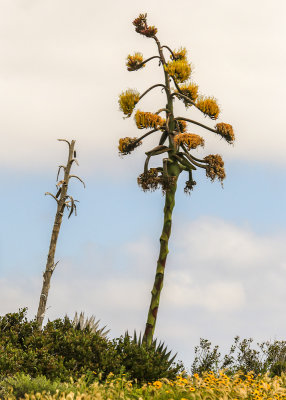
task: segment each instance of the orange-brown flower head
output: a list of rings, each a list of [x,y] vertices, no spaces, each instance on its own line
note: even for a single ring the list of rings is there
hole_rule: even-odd
[[[145,67],[145,64],[142,64],[143,60],[143,54],[139,52],[135,52],[133,56],[129,55],[128,55],[126,64],[128,71],[135,71],[144,67]],[[140,65],[141,64],[143,65]]]
[[[162,189],[163,194],[164,194],[171,189],[176,182],[177,178],[176,176],[172,176],[163,174],[161,171],[160,175],[157,168],[150,168],[145,174],[145,172],[139,175],[138,180],[137,178],[138,185],[142,187],[143,191],[154,191],[159,188],[160,184]]]
[[[165,123],[165,119],[161,118],[159,115],[148,112],[143,112],[139,110],[138,109],[135,115],[135,121],[138,128],[138,129],[151,128],[158,128],[163,127]]]
[[[158,172],[156,168],[150,168],[145,174],[145,172],[139,175],[138,179],[137,180],[138,184],[143,190],[144,191],[149,191],[147,190],[154,191],[158,188],[160,181],[159,177],[158,176]]]
[[[182,120],[175,120],[176,122],[176,126],[175,131],[183,133],[186,132],[187,126],[187,125],[186,121]]]
[[[155,36],[157,32],[157,28],[153,26],[150,26],[150,28],[147,24],[147,14],[140,14],[138,18],[137,18],[133,21],[133,25],[137,28],[135,28],[136,32],[137,32],[147,37],[153,37]]]
[[[170,57],[173,61],[173,59],[180,60],[186,60],[187,54],[187,52],[186,48],[182,48],[182,46],[180,49],[176,51],[177,50],[173,51],[173,55],[170,55]],[[173,56],[174,54],[174,58]]]
[[[183,95],[187,96],[191,101],[195,102],[198,96],[198,85],[195,84],[190,82],[180,86],[180,89]],[[186,108],[192,105],[192,104],[187,101],[187,99],[182,98],[183,101],[186,107]],[[175,92],[178,93],[178,91]]]
[[[205,97],[201,96],[197,99],[196,106],[196,107],[206,115],[215,120],[216,119],[218,118],[220,111],[220,109],[215,98],[211,97]]]
[[[224,161],[223,161],[221,156],[217,154],[218,155],[210,155],[205,157],[204,160],[208,163],[208,167],[206,170],[206,176],[210,178],[213,182],[215,178],[218,178],[221,182],[222,183],[226,176],[224,168]]]
[[[198,135],[190,133],[180,133],[174,136],[174,141],[178,146],[182,144],[185,144],[189,150],[197,148],[199,146],[204,146],[204,139]]]
[[[185,182],[185,186],[184,191],[186,194],[190,194],[196,184],[196,180],[195,182],[193,179],[189,179],[189,180]]]
[[[118,145],[119,152],[120,154],[125,155],[130,154],[134,149],[142,144],[142,140],[138,142],[136,137],[134,138],[127,137],[119,139],[119,147]]]
[[[235,138],[235,137],[232,125],[224,123],[217,123],[215,127],[217,131],[217,133],[223,137],[227,142],[231,144],[234,142]]]
[[[140,97],[140,93],[137,91],[132,89],[128,89],[120,94],[118,102],[119,102],[119,107],[122,112],[129,117],[130,117],[132,113],[134,108],[138,102]]]
[[[177,81],[182,83],[189,79],[191,72],[191,64],[188,63],[187,60],[183,59],[177,59],[179,60],[174,60],[169,62],[165,65],[164,66],[165,71]]]

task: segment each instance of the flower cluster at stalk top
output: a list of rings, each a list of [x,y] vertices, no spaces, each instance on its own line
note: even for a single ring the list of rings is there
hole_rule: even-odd
[[[224,163],[220,155],[211,154],[201,159],[192,156],[191,151],[204,145],[204,138],[194,133],[189,133],[186,128],[189,123],[197,125],[215,133],[232,145],[235,139],[234,131],[232,125],[222,122],[217,123],[213,128],[187,118],[174,116],[173,107],[174,101],[182,101],[187,109],[191,107],[197,109],[212,120],[218,120],[220,113],[220,106],[215,98],[200,94],[198,85],[191,78],[192,66],[187,57],[187,50],[183,47],[173,50],[166,46],[162,46],[156,35],[158,29],[147,24],[147,14],[141,14],[133,22],[136,32],[146,37],[153,38],[158,46],[158,54],[144,59],[142,52],[136,52],[127,56],[126,65],[128,71],[135,71],[141,69],[154,59],[159,59],[158,65],[162,67],[165,77],[165,83],[155,83],[141,94],[135,89],[129,89],[121,93],[119,97],[119,107],[125,116],[129,117],[134,113],[134,119],[138,130],[150,129],[140,137],[136,138],[125,137],[120,139],[118,149],[121,155],[128,155],[137,147],[142,144],[143,139],[155,132],[158,137],[158,146],[146,152],[146,159],[144,169],[144,173],[139,176],[138,183],[145,190],[154,190],[161,186],[164,193],[176,182],[168,174],[168,163],[175,161],[179,167],[180,171],[187,171],[189,178],[186,184],[185,191],[190,192],[195,184],[192,175],[197,168],[205,168],[206,176],[212,180],[218,179],[221,183],[225,177]],[[159,86],[167,98],[156,113],[136,110],[137,103],[152,90],[158,90]],[[149,158],[163,154],[163,167],[153,168],[148,169]],[[164,118],[160,115],[165,112]]]
[[[145,64],[141,64],[143,63],[143,54],[139,52],[135,52],[133,56],[132,55],[128,55],[126,64],[128,71],[134,71],[139,69],[145,67]]]
[[[188,150],[195,149],[199,146],[204,146],[204,140],[203,138],[196,134],[188,133],[178,133],[174,138],[174,142],[178,144],[180,146],[181,144],[185,144],[187,146]]]
[[[158,128],[162,127],[165,123],[165,119],[156,114],[155,114],[148,112],[143,112],[139,110],[138,109],[135,115],[135,121],[138,129],[151,128]]]
[[[119,95],[119,106],[121,111],[128,117],[130,117],[136,104],[138,103],[140,96],[139,92],[137,90],[129,89]]]

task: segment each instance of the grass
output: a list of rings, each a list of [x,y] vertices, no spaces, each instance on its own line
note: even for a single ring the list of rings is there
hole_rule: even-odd
[[[238,400],[244,399],[249,400],[286,400],[286,375],[276,376],[272,378],[268,374],[255,376],[251,373],[245,374],[237,373],[230,377],[221,370],[217,375],[212,372],[203,373],[200,377],[197,373],[188,377],[177,376],[176,380],[171,381],[165,378],[154,382],[138,385],[133,381],[128,381],[124,375],[117,377],[110,374],[105,382],[101,383],[97,378],[93,383],[89,383],[90,378],[84,377],[75,382],[71,378],[70,382],[62,383],[55,381],[50,381],[44,377],[31,378],[23,374],[0,381],[0,398],[12,400],[22,398],[29,400],[43,399],[50,400],[93,400],[132,400],[155,400],[159,399],[166,400]]]

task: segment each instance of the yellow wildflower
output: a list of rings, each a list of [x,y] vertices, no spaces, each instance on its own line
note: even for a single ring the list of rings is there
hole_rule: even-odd
[[[140,93],[135,90],[129,89],[120,94],[118,102],[119,102],[119,107],[122,112],[129,117],[130,117],[136,104],[138,103],[140,97]]]
[[[211,97],[206,97],[200,96],[197,101],[196,103],[196,107],[206,115],[208,115],[211,119],[215,119],[214,120],[218,118],[220,111],[220,110],[215,98]]]
[[[177,81],[182,83],[186,81],[190,76],[191,72],[191,65],[184,59],[180,59],[178,60],[174,60],[169,62],[165,65],[164,66],[165,71]]]
[[[178,145],[183,144],[185,144],[189,150],[197,148],[199,146],[204,146],[204,139],[198,135],[189,133],[181,133],[174,136],[174,142],[178,144]],[[208,379],[210,378],[206,378],[206,380]]]
[[[162,386],[163,385],[161,381],[156,381],[154,382],[153,383],[153,387],[154,385],[156,389],[160,389]]]

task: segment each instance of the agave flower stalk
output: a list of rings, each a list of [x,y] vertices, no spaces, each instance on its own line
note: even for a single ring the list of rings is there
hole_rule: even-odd
[[[43,283],[37,313],[37,320],[40,330],[42,326],[45,314],[51,278],[58,262],[55,263],[55,253],[59,234],[65,209],[67,208],[69,211],[68,219],[73,213],[76,215],[76,202],[79,202],[73,199],[73,197],[67,194],[69,182],[71,178],[77,178],[85,187],[85,183],[78,176],[70,174],[71,168],[74,161],[77,165],[76,154],[74,149],[75,145],[74,139],[70,142],[64,139],[58,139],[59,141],[63,141],[67,143],[69,148],[68,160],[66,166],[60,165],[59,167],[57,177],[57,191],[56,196],[49,192],[44,193],[50,196],[57,202],[57,208],[53,227],[51,237],[45,271],[43,274]],[[63,180],[58,180],[60,172],[63,168],[64,174]]]
[[[147,25],[147,14],[141,14],[133,22],[136,32],[155,41],[158,54],[144,59],[142,53],[136,53],[127,57],[127,71],[136,71],[146,66],[151,60],[158,59],[164,75],[164,83],[157,83],[148,88],[141,95],[136,89],[129,89],[121,94],[119,98],[119,109],[129,118],[142,98],[156,88],[160,88],[166,94],[166,103],[160,105],[155,113],[142,111],[138,109],[135,114],[135,121],[138,129],[150,129],[146,133],[138,138],[120,138],[118,150],[121,155],[129,154],[137,147],[143,143],[143,139],[152,134],[159,135],[158,146],[146,152],[146,159],[143,173],[138,176],[138,183],[144,191],[157,189],[161,186],[165,199],[163,228],[160,240],[160,247],[154,283],[151,293],[151,298],[143,340],[148,346],[152,343],[155,329],[168,252],[168,247],[172,224],[172,213],[174,208],[178,177],[185,170],[189,176],[184,191],[189,194],[196,183],[193,178],[193,172],[198,168],[205,169],[207,175],[212,181],[216,178],[222,182],[225,177],[224,164],[220,155],[209,155],[200,160],[191,154],[192,150],[204,145],[204,139],[197,134],[187,132],[188,124],[196,125],[221,136],[229,143],[233,143],[235,138],[232,125],[220,122],[213,128],[191,119],[174,115],[174,103],[176,99],[184,102],[186,109],[194,107],[213,120],[218,120],[220,109],[215,98],[204,96],[198,93],[198,85],[189,80],[192,72],[192,65],[188,62],[186,49],[173,50],[169,47],[161,44],[157,36],[157,27]],[[150,158],[165,153],[162,166],[148,169]],[[170,82],[175,84],[175,89],[171,88]],[[165,112],[165,119],[160,115]]]

